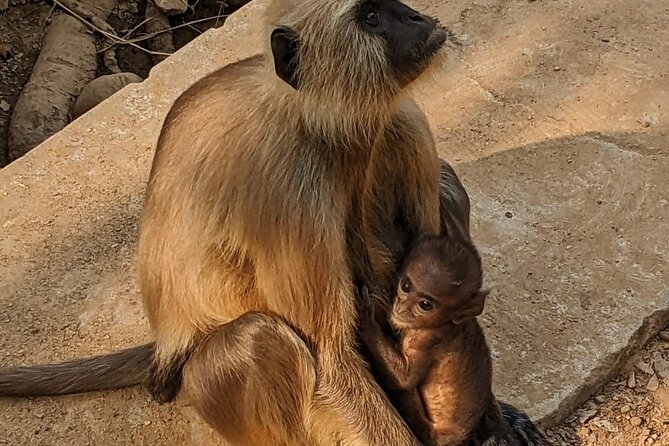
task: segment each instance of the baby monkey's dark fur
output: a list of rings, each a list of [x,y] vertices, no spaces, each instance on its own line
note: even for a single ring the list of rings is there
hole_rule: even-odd
[[[481,289],[482,281],[481,258],[463,228],[452,218],[445,216],[445,234],[437,237],[420,237],[408,254],[401,270],[400,279],[389,320],[391,327],[399,333],[396,342],[384,333],[374,317],[368,290],[364,285],[360,290],[361,314],[360,335],[370,354],[372,365],[400,412],[423,443],[432,446],[466,446],[475,445],[498,446],[532,446],[545,444],[545,437],[526,415],[508,404],[498,403],[492,392],[492,366],[489,349],[483,331],[475,318],[482,313],[488,291]]]

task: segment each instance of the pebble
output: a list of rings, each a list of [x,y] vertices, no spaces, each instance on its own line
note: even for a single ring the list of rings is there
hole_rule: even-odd
[[[638,361],[635,365],[637,369],[649,375],[655,374],[651,366],[647,363],[643,361]]]
[[[597,421],[593,423],[598,427],[611,433],[613,433],[617,431],[616,429],[611,422],[605,419],[597,420]]]
[[[130,3],[127,5],[127,9],[130,13],[134,14],[138,14],[139,10],[137,3]]]
[[[12,54],[12,45],[10,44],[0,44],[0,58],[7,60]]]
[[[657,391],[659,387],[659,383],[657,375],[653,374],[646,387],[647,390],[652,391]]]
[[[579,422],[582,424],[586,423],[586,422],[596,415],[597,411],[593,409],[594,410],[588,410],[583,412],[579,418]]]
[[[630,424],[635,427],[637,427],[641,425],[643,421],[640,417],[632,417],[630,420]]]
[[[6,112],[10,110],[10,104],[3,100],[0,100],[0,110]]]
[[[602,404],[606,402],[606,397],[602,395],[599,395],[594,398],[594,399],[598,404]]]
[[[628,385],[629,388],[635,388],[636,386],[636,382],[635,373],[633,370],[630,374],[627,385]]]
[[[591,429],[585,426],[582,426],[578,431],[579,436],[582,438],[587,438],[591,433]]]
[[[669,377],[669,360],[665,359],[664,355],[658,351],[653,353],[652,357],[653,363],[653,368],[661,378],[665,378]]]
[[[621,410],[621,413],[625,414],[631,411],[632,409],[630,405],[628,404],[626,404],[622,406],[620,410]]]

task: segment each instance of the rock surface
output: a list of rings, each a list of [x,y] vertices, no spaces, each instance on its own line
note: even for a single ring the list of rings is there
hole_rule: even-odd
[[[550,423],[558,421],[613,374],[627,356],[669,321],[666,235],[669,231],[669,197],[665,183],[669,169],[669,95],[666,76],[668,18],[660,1],[631,6],[623,0],[575,5],[568,0],[530,2],[503,0],[432,2],[420,0],[410,4],[438,16],[460,36],[464,46],[452,56],[453,63],[415,91],[432,122],[441,155],[453,161],[473,199],[473,232],[486,264],[486,280],[494,290],[483,320],[495,355],[495,385],[498,395]],[[137,224],[154,144],[168,107],[187,86],[218,67],[258,51],[258,3],[251,3],[230,18],[223,29],[206,33],[156,67],[142,84],[131,84],[0,173],[0,222],[3,232],[0,247],[0,365],[45,362],[114,350],[147,340],[149,336],[137,291],[133,255]],[[209,432],[182,403],[158,407],[139,388],[124,391],[31,400],[0,400],[0,444],[77,445],[95,444],[214,445]]]
[[[91,109],[124,87],[129,84],[142,82],[142,78],[133,73],[126,72],[114,73],[98,77],[94,79],[85,86],[75,102],[71,113],[74,120]]]

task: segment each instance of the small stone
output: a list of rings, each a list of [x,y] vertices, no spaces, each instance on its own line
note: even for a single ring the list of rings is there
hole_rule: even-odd
[[[158,0],[154,3],[168,15],[174,15],[185,12],[188,7],[188,3],[183,0]]]
[[[1,43],[0,46],[0,59],[4,59],[5,60],[10,58],[12,54],[12,45],[7,43]],[[0,0],[1,4],[2,0]]]
[[[669,360],[665,359],[663,354],[659,351],[653,353],[652,357],[654,370],[656,371],[661,378],[665,378],[669,377]]]
[[[604,37],[600,39],[601,41],[606,43],[610,42],[610,39],[606,37]]]
[[[601,419],[593,422],[593,424],[602,429],[606,431],[611,433],[616,432],[616,430],[614,426],[613,426],[611,422],[605,419]]]
[[[554,66],[553,70],[557,72],[557,71],[561,71],[561,67],[559,66]]]
[[[130,3],[127,5],[127,9],[130,13],[134,14],[138,14],[139,10],[137,3],[132,2],[134,3]]]
[[[656,395],[656,398],[664,412],[669,413],[669,387],[665,386],[662,386],[659,390]]]
[[[587,410],[582,413],[579,419],[580,424],[584,424],[589,420],[595,416],[597,412],[596,410]]]
[[[654,374],[649,381],[646,387],[647,390],[652,391],[657,391],[659,387],[659,383],[657,375]]]
[[[662,330],[658,335],[658,336],[662,341],[669,342],[669,330]]]
[[[145,422],[144,420],[144,425],[147,426],[148,426],[152,423],[151,422],[150,420],[146,420]]]
[[[506,212],[505,213],[505,217],[508,218],[512,218],[513,216],[512,212],[508,211]]]
[[[630,424],[635,427],[637,427],[641,425],[643,421],[640,417],[632,417],[630,420]]]
[[[582,438],[587,438],[591,433],[591,429],[585,426],[582,426],[578,431],[578,435]]]
[[[655,374],[651,366],[647,363],[641,360],[635,364],[636,368],[645,373],[649,375]]]
[[[599,395],[594,398],[594,399],[598,404],[602,404],[606,402],[606,397],[602,396],[604,395]]]
[[[621,413],[625,414],[631,411],[632,409],[630,405],[628,404],[626,404],[622,406],[620,410],[621,412]]]
[[[627,384],[628,387],[631,388],[635,388],[636,386],[636,382],[635,373],[633,370],[630,374]]]
[[[9,103],[3,100],[0,100],[0,110],[6,112],[10,110],[10,106]]]
[[[33,413],[38,419],[42,419],[44,416],[44,412],[38,411],[34,411]]]

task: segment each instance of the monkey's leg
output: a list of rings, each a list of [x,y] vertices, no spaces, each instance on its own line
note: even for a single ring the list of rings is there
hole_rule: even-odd
[[[182,381],[183,368],[190,354],[190,350],[186,350],[175,353],[168,361],[163,362],[162,368],[155,356],[148,372],[148,377],[146,383],[146,387],[156,402],[163,404],[173,401],[176,397],[181,387]]]
[[[465,189],[457,175],[449,163],[442,159],[439,159],[440,163],[440,215],[449,214],[456,218],[466,230],[466,234],[470,236],[470,200]],[[446,228],[442,218],[442,231]]]
[[[317,357],[318,383],[312,417],[314,430],[332,425],[341,436],[343,446],[386,446],[390,444],[401,446],[416,446],[420,444],[371,375],[357,351],[336,347],[332,350],[322,349]]]
[[[311,446],[321,444],[311,439],[305,421],[309,412],[316,380],[314,359],[307,345],[290,327],[277,316],[263,313],[252,312],[243,315],[218,329],[201,342],[191,355],[183,370],[184,393],[202,419],[229,443],[236,446]]]

